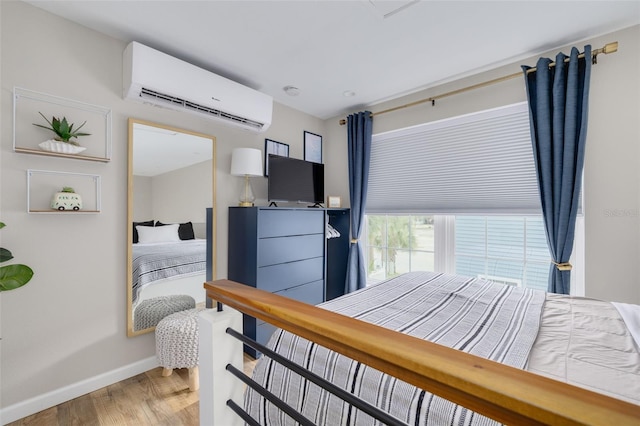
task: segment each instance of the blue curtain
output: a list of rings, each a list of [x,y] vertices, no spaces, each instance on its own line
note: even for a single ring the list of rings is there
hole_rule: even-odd
[[[347,119],[348,143],[348,160],[351,219],[351,245],[350,243],[345,291],[347,293],[366,287],[366,267],[364,261],[362,246],[359,241],[363,225],[366,201],[371,150],[372,128],[372,117],[370,111],[349,115]]]
[[[567,56],[561,53],[556,56],[555,67],[550,67],[551,60],[547,58],[540,58],[537,63],[535,72],[526,73],[529,67],[523,66],[526,83],[530,114],[531,134],[547,240],[552,258],[550,268],[548,292],[570,294],[570,267],[569,261],[572,251],[584,160],[587,125],[589,84],[591,68],[591,46],[585,46],[584,58],[578,58],[579,52],[573,47],[568,62],[564,62]]]

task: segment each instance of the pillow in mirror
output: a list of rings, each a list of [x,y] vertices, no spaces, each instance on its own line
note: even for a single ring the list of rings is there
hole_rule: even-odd
[[[141,226],[148,226],[153,227],[154,225],[154,220],[148,220],[150,221],[133,222],[133,244],[138,243],[138,239],[139,239],[138,233],[136,229],[136,226],[140,225]]]
[[[139,235],[139,243],[149,243],[172,242],[176,242],[180,241],[178,233],[179,224],[174,224],[158,227],[138,226],[136,227]]]
[[[195,239],[195,236],[192,222],[188,222],[179,224],[178,233],[180,240],[186,240]],[[163,226],[169,225],[158,221],[155,224],[156,227]]]

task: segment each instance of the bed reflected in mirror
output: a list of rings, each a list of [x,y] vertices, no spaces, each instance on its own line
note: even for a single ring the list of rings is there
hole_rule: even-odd
[[[168,315],[183,310],[204,305],[206,295],[202,285],[206,279],[206,209],[213,206],[215,199],[215,137],[146,121],[129,119],[128,215],[127,334],[133,336],[153,331],[160,320]],[[212,250],[213,277],[215,275],[215,250]],[[215,225],[210,238],[215,248]]]

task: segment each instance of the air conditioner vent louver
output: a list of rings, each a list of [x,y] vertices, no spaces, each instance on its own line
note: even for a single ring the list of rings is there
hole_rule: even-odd
[[[256,129],[261,130],[264,124],[238,116],[226,113],[217,109],[201,105],[179,98],[157,92],[143,87],[140,93],[140,98],[151,98],[157,101],[162,101],[171,104],[181,106],[188,109],[205,114],[234,121]]]
[[[271,125],[274,99],[270,96],[179,59],[136,42],[131,42],[123,53],[123,98],[135,102],[158,106],[193,114],[228,125],[256,132],[265,132]]]

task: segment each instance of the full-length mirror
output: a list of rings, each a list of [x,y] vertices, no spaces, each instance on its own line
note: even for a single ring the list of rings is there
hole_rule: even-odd
[[[152,331],[162,318],[172,313],[204,304],[205,298],[203,284],[206,279],[207,209],[215,206],[215,137],[140,120],[129,119],[128,216],[128,251],[127,296],[128,305],[127,334],[133,336]],[[210,221],[211,263],[215,278],[215,207]]]

